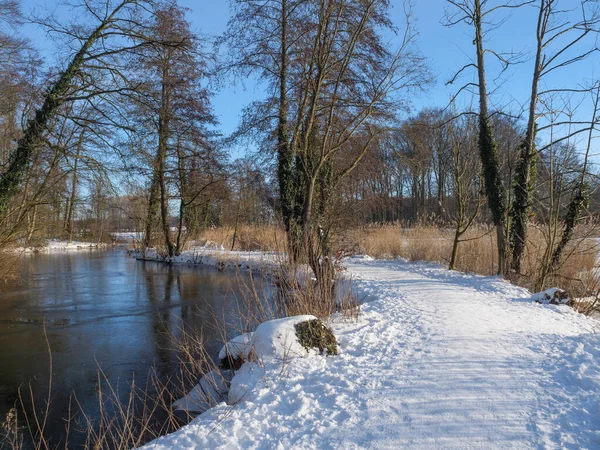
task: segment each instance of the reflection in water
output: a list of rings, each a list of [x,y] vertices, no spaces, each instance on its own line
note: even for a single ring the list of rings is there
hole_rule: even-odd
[[[216,318],[224,318],[230,323],[237,318],[233,315],[238,311],[235,276],[209,267],[170,266],[148,262],[140,262],[126,256],[123,250],[84,251],[26,256],[22,258],[22,278],[19,284],[0,287],[0,420],[17,401],[17,388],[31,382],[37,397],[37,405],[42,405],[48,382],[49,361],[44,331],[45,322],[53,359],[53,399],[54,423],[49,424],[49,429],[58,430],[64,427],[59,418],[67,415],[70,392],[75,392],[79,402],[88,414],[97,414],[97,368],[102,367],[112,385],[130,383],[133,378],[144,379],[153,365],[159,373],[167,374],[174,368],[176,360],[169,348],[169,332],[178,335],[182,326],[200,330],[214,352],[221,341]]]

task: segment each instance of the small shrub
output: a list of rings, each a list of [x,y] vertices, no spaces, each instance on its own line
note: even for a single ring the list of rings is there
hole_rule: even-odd
[[[331,330],[318,319],[302,322],[295,325],[296,333],[299,339],[301,345],[307,349],[318,348],[321,353],[325,353],[327,355],[338,355],[337,340]]]

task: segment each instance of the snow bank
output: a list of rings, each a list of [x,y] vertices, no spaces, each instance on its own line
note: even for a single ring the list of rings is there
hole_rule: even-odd
[[[115,240],[123,242],[127,242],[129,243],[137,241],[142,241],[144,233],[139,231],[122,231],[120,232],[115,232],[111,233]]]
[[[335,320],[332,326],[340,345],[340,355],[330,359],[310,353],[284,362],[280,356],[244,365],[233,379],[228,401],[236,405],[219,404],[176,432],[147,444],[146,449],[260,448],[345,449],[372,448],[431,449],[523,449],[600,448],[600,339],[598,322],[568,308],[532,303],[530,293],[496,277],[481,277],[454,272],[431,265],[355,259],[348,260],[348,269],[362,296],[373,300],[363,305],[358,323]],[[255,337],[258,343],[276,327],[272,325]],[[279,328],[282,338],[289,324]],[[267,346],[266,353],[278,351]]]
[[[215,248],[211,246],[199,246],[183,252],[179,255],[172,257],[159,254],[156,249],[148,249],[144,252],[131,252],[139,260],[160,262],[172,264],[205,265],[217,267],[221,270],[228,268],[238,268],[244,270],[259,271],[267,267],[271,267],[278,263],[283,256],[275,252],[256,252],[226,251],[221,248]]]
[[[57,251],[79,250],[86,249],[90,249],[105,248],[109,245],[105,243],[100,243],[77,241],[48,240],[43,247],[17,247],[14,252],[21,253],[50,252]]]
[[[229,380],[225,377],[228,375],[217,370],[213,370],[201,378],[200,383],[193,388],[185,397],[174,402],[173,406],[177,410],[201,413],[209,409],[226,400],[229,387]]]

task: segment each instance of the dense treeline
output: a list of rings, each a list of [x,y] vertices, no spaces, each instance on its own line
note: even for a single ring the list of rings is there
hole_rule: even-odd
[[[474,224],[495,226],[498,273],[520,275],[530,226],[545,229],[547,258],[540,270],[549,273],[559,265],[583,220],[597,212],[596,177],[592,163],[600,84],[594,78],[567,87],[554,76],[596,57],[599,14],[595,2],[527,1],[447,0],[445,25],[460,28],[474,37],[465,65],[442,81],[457,88],[449,102],[417,112],[411,111],[411,98],[434,83],[428,62],[418,49],[418,37],[409,3],[404,5],[402,23],[391,21],[389,0],[232,0],[226,33],[210,38],[195,33],[176,0],[80,0],[72,7],[77,24],[58,17],[23,17],[16,0],[0,0],[0,19],[4,25],[0,40],[0,246],[37,245],[47,238],[105,241],[116,231],[139,231],[141,247],[159,247],[167,258],[178,254],[205,229],[225,225],[282,225],[291,262],[308,262],[319,280],[331,279],[334,234],[351,226],[391,223],[407,226],[427,223],[455,231],[450,268],[454,265],[463,237]],[[520,61],[514,54],[489,47],[488,32],[504,25],[505,13],[519,14],[523,9],[534,10],[530,97],[519,99],[521,107],[502,108],[489,100],[499,88],[490,80]],[[221,136],[211,104],[214,89],[229,89],[234,79],[257,77],[265,93],[244,109],[240,125],[232,136]],[[39,27],[59,43],[56,61],[45,61],[20,29],[24,20]],[[254,149],[242,159],[230,160],[228,150],[247,146]]]

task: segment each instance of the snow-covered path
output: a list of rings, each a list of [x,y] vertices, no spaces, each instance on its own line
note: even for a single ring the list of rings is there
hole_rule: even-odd
[[[277,368],[258,373],[244,401],[233,407],[223,404],[206,412],[180,431],[149,444],[148,448],[391,448],[429,449],[600,448],[600,339],[598,322],[575,313],[568,307],[541,306],[531,302],[526,291],[494,278],[475,277],[447,271],[431,265],[375,261],[356,258],[348,263],[350,271],[367,300],[358,323],[335,322],[333,327],[340,340],[341,355],[333,358],[314,356],[296,359]]]

